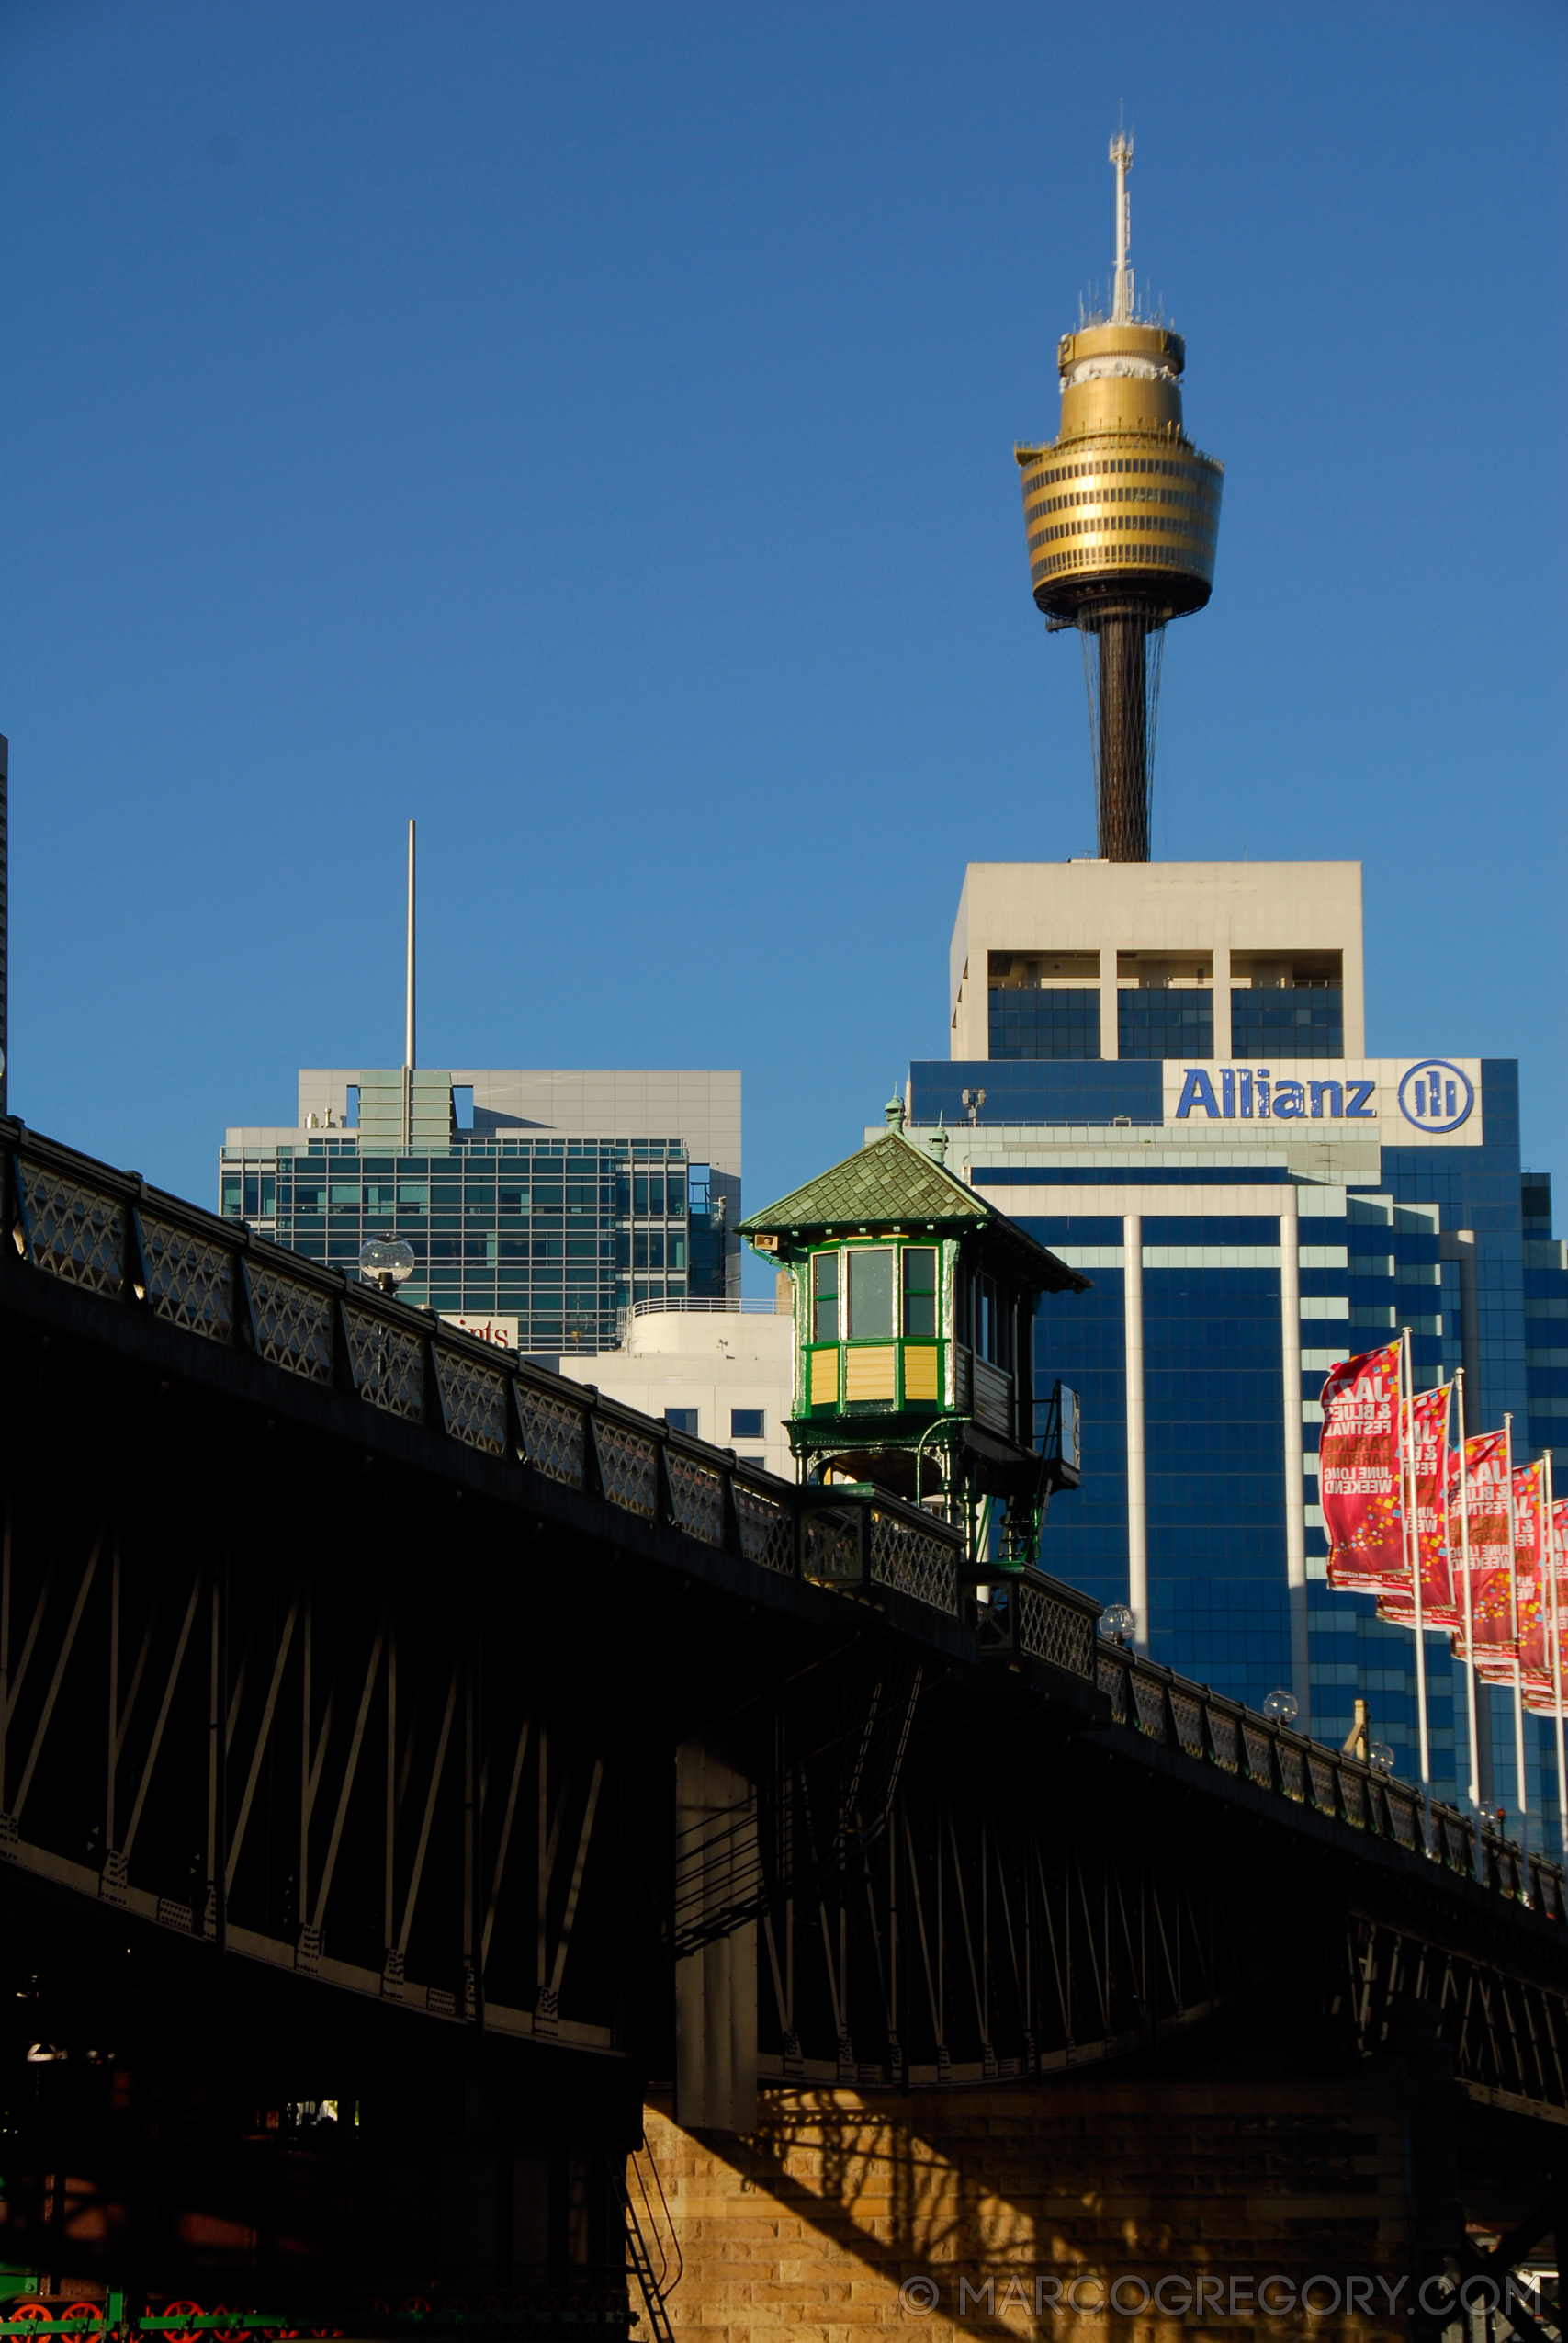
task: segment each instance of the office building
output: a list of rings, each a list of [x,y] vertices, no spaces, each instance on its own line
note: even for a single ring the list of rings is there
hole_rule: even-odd
[[[1092,862],[970,866],[952,940],[949,1060],[914,1064],[906,1094],[913,1134],[947,1127],[953,1167],[1093,1281],[1091,1293],[1035,1324],[1037,1387],[1058,1375],[1083,1393],[1084,1485],[1053,1522],[1052,1568],[1106,1599],[1130,1602],[1152,1656],[1255,1704],[1277,1686],[1292,1688],[1319,1737],[1343,1738],[1359,1694],[1407,1778],[1416,1769],[1412,1637],[1376,1620],[1371,1599],[1329,1594],[1315,1469],[1321,1383],[1332,1363],[1410,1327],[1418,1385],[1465,1368],[1472,1432],[1512,1413],[1519,1461],[1550,1448],[1568,1492],[1568,1258],[1551,1232],[1550,1183],[1519,1165],[1517,1065],[1507,1059],[1365,1057],[1360,867],[1353,864],[1124,864]],[[1429,1637],[1435,1788],[1461,1798],[1469,1775],[1463,1698],[1441,1636]],[[1483,1794],[1514,1806],[1511,1701],[1494,1693],[1482,1753]],[[1555,1809],[1551,1736],[1531,1726],[1529,1790],[1539,1815],[1542,1764]]]
[[[639,1304],[739,1295],[740,1081],[739,1072],[432,1070],[302,1070],[297,1125],[280,1128],[232,1127],[226,1133],[220,1168],[220,1208],[303,1254],[353,1271],[368,1239],[405,1238],[415,1258],[402,1294],[537,1356],[604,1349],[618,1341],[623,1315]]]

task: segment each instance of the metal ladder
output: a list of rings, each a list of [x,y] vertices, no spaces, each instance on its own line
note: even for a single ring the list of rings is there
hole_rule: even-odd
[[[626,2169],[607,2149],[605,2159],[611,2185],[621,2211],[628,2259],[641,2292],[655,2343],[674,2343],[674,2334],[666,2299],[679,2282],[684,2266],[666,2199],[652,2156],[644,2146],[628,2159],[648,2223],[646,2233],[637,2202],[628,2186]],[[660,2239],[654,2202],[655,2193],[670,2238],[671,2253],[667,2253]]]

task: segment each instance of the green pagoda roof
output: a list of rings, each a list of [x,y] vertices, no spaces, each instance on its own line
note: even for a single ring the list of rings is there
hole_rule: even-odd
[[[1023,1273],[1042,1290],[1086,1290],[1090,1282],[1057,1258],[926,1152],[892,1130],[807,1183],[739,1224],[742,1237],[772,1236],[783,1239],[808,1239],[824,1234],[957,1226],[989,1231],[1024,1257]]]

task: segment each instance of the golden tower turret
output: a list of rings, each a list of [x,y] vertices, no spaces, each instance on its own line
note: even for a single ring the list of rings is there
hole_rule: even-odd
[[[1137,318],[1129,254],[1130,215],[1126,179],[1133,159],[1133,141],[1119,130],[1109,153],[1117,174],[1115,286],[1111,315],[1088,320],[1058,343],[1061,418],[1058,437],[1048,445],[1018,447],[1034,599],[1052,631],[1074,626],[1082,637],[1089,690],[1100,856],[1116,861],[1149,860],[1150,803],[1160,667],[1166,622],[1204,606],[1212,590],[1224,466],[1198,451],[1184,431],[1180,383],[1185,359],[1184,339],[1160,323]]]

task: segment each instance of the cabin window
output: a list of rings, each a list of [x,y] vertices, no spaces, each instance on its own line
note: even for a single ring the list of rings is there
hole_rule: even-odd
[[[854,1341],[891,1339],[894,1333],[894,1254],[892,1247],[853,1248],[848,1253],[849,1314],[848,1339]]]
[[[908,1247],[903,1251],[903,1330],[907,1338],[931,1338],[937,1334],[937,1254],[935,1247]]]
[[[976,1347],[982,1359],[1006,1371],[1011,1370],[1010,1310],[997,1280],[989,1275],[982,1275],[976,1280],[977,1324]]]
[[[953,1335],[958,1343],[972,1347],[971,1302],[972,1277],[968,1266],[961,1261],[954,1265],[953,1283]]]
[[[813,1259],[812,1339],[815,1342],[837,1341],[839,1335],[839,1253],[834,1251],[816,1254]]]

